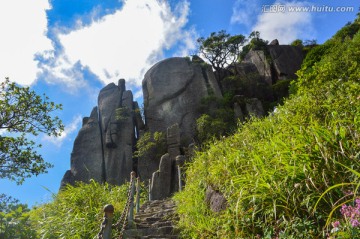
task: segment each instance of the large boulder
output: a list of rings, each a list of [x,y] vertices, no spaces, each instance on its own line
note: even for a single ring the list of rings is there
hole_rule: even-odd
[[[272,75],[271,66],[267,59],[266,54],[267,53],[261,50],[250,50],[246,56],[245,55],[244,63],[252,63],[256,68],[259,74],[264,77],[264,79],[270,86],[273,82]]]
[[[133,167],[132,153],[135,142],[135,130],[133,108],[133,97],[131,91],[126,91],[124,81],[120,79],[118,87],[112,83],[108,85],[103,89],[100,92],[98,99],[100,122],[102,132],[106,180],[108,183],[120,185],[130,178],[130,172],[132,171]],[[125,116],[120,120],[115,111],[120,108],[124,109],[130,114]]]
[[[269,84],[274,84],[277,80],[292,79],[296,79],[297,77],[295,73],[300,69],[304,56],[302,49],[300,47],[288,45],[279,45],[275,42],[271,42],[274,44],[267,45],[265,50],[250,50],[244,59],[243,63],[252,63],[256,67],[259,74],[264,77],[265,81]]]
[[[73,150],[71,156],[71,169],[66,172],[61,183],[61,188],[67,184],[73,184],[77,181],[88,182],[91,178],[98,182],[107,182],[111,184],[120,185],[129,180],[130,174],[133,170],[135,166],[132,156],[136,142],[135,132],[140,132],[144,127],[139,111],[138,104],[133,101],[133,96],[131,91],[127,91],[125,87],[125,82],[122,78],[116,86],[114,83],[109,84],[100,91],[98,99],[98,107],[94,108],[90,116],[84,118],[82,126],[74,143]],[[120,108],[125,115],[116,114]]]
[[[152,132],[158,131],[165,132],[168,127],[177,123],[180,128],[180,137],[182,145],[187,145],[191,143],[194,137],[196,120],[199,116],[199,109],[202,99],[212,94],[218,97],[222,97],[221,92],[214,75],[211,69],[204,64],[200,63],[195,63],[185,58],[176,57],[167,59],[160,62],[153,66],[145,75],[143,82],[144,103],[145,111],[145,120],[147,128]]]
[[[297,77],[295,74],[301,67],[303,61],[304,55],[301,47],[294,46],[288,45],[268,45],[267,48],[271,57],[275,71],[276,75],[275,77],[279,80],[286,79],[296,79]]]
[[[71,155],[71,170],[67,171],[62,181],[61,185],[63,186],[69,183],[74,184],[76,181],[89,182],[90,179],[94,179],[96,181],[101,182],[105,181],[103,171],[103,167],[102,144],[101,135],[98,118],[98,112],[97,107],[94,107],[91,113],[90,117],[85,117],[83,120],[83,124],[74,142],[73,149]]]

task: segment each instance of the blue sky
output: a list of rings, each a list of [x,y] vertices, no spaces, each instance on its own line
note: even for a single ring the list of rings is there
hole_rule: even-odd
[[[158,61],[171,56],[186,56],[196,52],[196,39],[201,36],[207,37],[211,32],[223,29],[232,34],[242,34],[247,35],[254,30],[260,31],[262,37],[270,41],[277,38],[281,44],[286,44],[296,39],[316,39],[318,43],[322,43],[348,22],[354,20],[360,5],[359,0],[310,0],[306,1],[260,0],[126,0],[0,0],[0,75],[1,79],[8,77],[19,84],[30,86],[39,94],[46,93],[52,101],[63,104],[63,110],[57,113],[67,127],[60,138],[52,138],[41,136],[35,139],[44,146],[38,150],[48,162],[54,164],[54,168],[49,169],[49,173],[28,179],[21,186],[4,179],[0,180],[0,193],[5,193],[31,205],[42,203],[51,199],[51,193],[57,193],[63,173],[70,168],[70,158],[73,142],[81,126],[82,117],[88,116],[97,102],[97,97],[100,89],[110,82],[116,82],[120,78],[126,78],[127,88],[132,89],[138,101],[142,102],[141,83],[145,72]],[[303,11],[291,12],[291,7],[310,7],[310,12]],[[347,10],[341,9],[337,12],[330,12],[326,7],[351,7]],[[277,12],[270,6],[284,6],[285,11]]]

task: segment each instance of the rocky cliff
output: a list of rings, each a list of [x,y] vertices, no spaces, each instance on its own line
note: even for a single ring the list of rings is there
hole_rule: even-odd
[[[71,155],[71,169],[66,172],[62,181],[62,186],[69,183],[73,184],[77,181],[87,182],[91,179],[102,182],[120,185],[127,181],[131,171],[135,170],[143,180],[153,179],[152,186],[160,198],[174,191],[177,186],[176,182],[177,172],[175,168],[177,156],[183,154],[182,149],[187,147],[194,142],[196,121],[201,116],[199,109],[204,98],[210,96],[220,99],[230,92],[235,95],[232,101],[234,112],[234,118],[242,120],[251,115],[260,117],[265,114],[261,100],[271,100],[271,85],[282,80],[296,78],[295,72],[300,68],[303,57],[301,49],[297,47],[272,44],[262,51],[251,50],[247,55],[244,61],[235,65],[235,70],[228,69],[227,76],[236,75],[235,80],[217,79],[210,66],[206,64],[197,56],[192,59],[176,57],[167,59],[159,62],[149,69],[144,78],[142,84],[144,99],[144,105],[145,125],[139,112],[138,103],[133,101],[132,91],[126,90],[124,79],[118,81],[118,85],[111,83],[100,91],[98,99],[98,106],[93,109],[89,117],[84,118],[82,127],[76,137]],[[163,132],[167,134],[167,154],[160,159],[148,155],[138,160],[133,158],[136,142],[143,132]],[[160,184],[166,182],[166,189]]]
[[[91,179],[101,182],[107,182],[113,184],[120,185],[127,181],[134,164],[132,156],[136,141],[135,132],[139,132],[142,129],[143,125],[139,118],[139,113],[138,104],[134,102],[132,92],[125,89],[125,82],[122,78],[116,86],[113,82],[100,91],[98,99],[98,106],[93,109],[90,116],[84,118],[82,127],[76,137],[71,155],[71,169],[66,172],[62,181],[62,186],[68,183],[73,184],[77,181],[87,182]]]

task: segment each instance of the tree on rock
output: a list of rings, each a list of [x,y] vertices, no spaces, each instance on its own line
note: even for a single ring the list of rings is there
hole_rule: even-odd
[[[37,153],[36,148],[42,147],[29,138],[29,136],[36,136],[41,133],[56,137],[60,135],[64,127],[60,119],[51,115],[55,111],[63,107],[50,101],[46,95],[41,97],[27,87],[20,87],[10,81],[7,77],[0,85],[0,178],[7,178],[21,184],[25,178],[42,173],[46,172],[47,168],[51,167],[51,164],[45,162],[41,155]]]
[[[197,39],[197,41],[199,44],[199,49],[201,56],[205,57],[210,63],[218,75],[216,76],[220,77],[219,72],[227,66],[237,61],[241,51],[241,46],[245,43],[246,39],[244,35],[237,35],[231,36],[229,33],[228,35],[224,29],[218,32],[214,32],[207,38],[202,37]]]

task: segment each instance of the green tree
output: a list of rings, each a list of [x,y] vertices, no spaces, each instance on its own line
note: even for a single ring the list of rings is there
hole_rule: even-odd
[[[220,30],[222,31],[210,33],[212,34],[207,38],[202,37],[196,40],[200,44],[199,47],[200,54],[208,60],[216,72],[218,77],[220,77],[220,73],[221,69],[223,69],[227,66],[232,64],[238,60],[239,55],[241,51],[241,47],[245,42],[245,38],[242,34],[232,36],[224,30]]]
[[[290,45],[294,46],[298,46],[303,47],[303,41],[301,39],[297,39],[293,41]]]
[[[14,238],[25,239],[36,238],[36,232],[32,228],[29,217],[31,216],[29,214],[30,210],[26,204],[20,204],[18,200],[8,196],[4,194],[0,194],[0,238]]]
[[[62,108],[62,106],[50,101],[48,97],[44,95],[41,97],[27,87],[20,87],[6,78],[0,85],[0,128],[1,132],[0,137],[0,178],[7,178],[21,184],[25,178],[45,172],[51,165],[45,161],[41,155],[37,153],[36,149],[42,146],[36,143],[32,140],[28,136],[36,136],[40,133],[44,133],[50,136],[59,136],[63,130],[64,126],[59,118],[51,115],[54,111]]]
[[[243,60],[247,54],[250,50],[262,50],[266,53],[264,54],[268,54],[266,46],[268,45],[268,41],[265,40],[260,37],[260,32],[258,31],[254,31],[252,32],[251,32],[247,40],[245,40],[249,43],[243,47],[239,57],[240,60]]]

